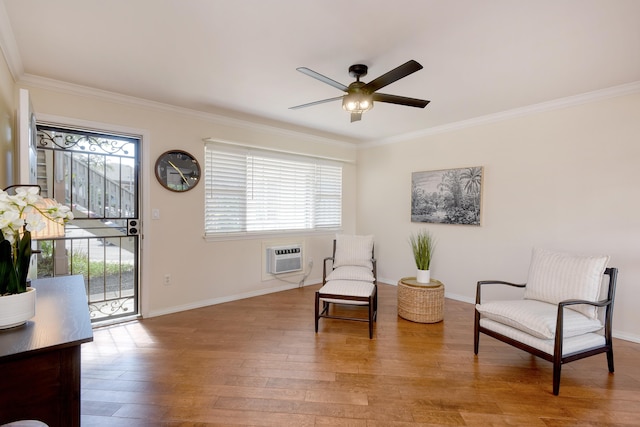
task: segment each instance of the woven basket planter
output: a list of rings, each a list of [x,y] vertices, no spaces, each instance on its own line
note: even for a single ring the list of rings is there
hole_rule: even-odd
[[[420,323],[435,323],[443,320],[444,304],[444,286],[441,282],[432,279],[428,285],[418,284],[414,278],[403,278],[398,283],[398,315],[407,320]]]

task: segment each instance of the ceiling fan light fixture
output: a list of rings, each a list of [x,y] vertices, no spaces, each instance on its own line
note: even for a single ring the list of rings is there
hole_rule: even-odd
[[[405,63],[367,83],[361,81],[360,78],[366,76],[368,71],[367,65],[361,64],[355,64],[349,67],[349,74],[357,79],[347,86],[305,67],[298,67],[298,71],[346,93],[345,95],[322,100],[291,107],[289,109],[298,109],[333,101],[342,100],[342,109],[350,113],[351,122],[361,121],[362,113],[373,108],[374,101],[420,108],[424,108],[430,101],[408,97],[379,93],[378,90],[422,69],[422,65],[414,60],[410,60]]]
[[[351,113],[361,113],[370,110],[373,106],[373,102],[370,95],[367,95],[359,93],[351,93],[344,96],[342,105],[344,110]]]

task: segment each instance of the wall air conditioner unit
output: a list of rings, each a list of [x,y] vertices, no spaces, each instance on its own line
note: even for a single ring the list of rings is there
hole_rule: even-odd
[[[276,274],[285,273],[302,270],[302,245],[298,244],[293,244],[293,245],[273,247],[267,248],[267,271],[271,274]]]

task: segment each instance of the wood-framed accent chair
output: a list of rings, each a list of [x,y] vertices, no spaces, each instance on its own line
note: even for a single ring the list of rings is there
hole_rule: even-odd
[[[606,352],[609,372],[614,373],[612,337],[612,323],[615,292],[618,268],[607,268],[608,256],[588,256],[567,254],[534,248],[526,285],[497,280],[477,281],[474,333],[474,354],[478,354],[480,332],[553,363],[553,395],[559,395],[561,368],[563,364]],[[490,284],[524,288],[524,297],[520,300],[482,302],[481,289]]]
[[[377,316],[377,283],[376,260],[374,256],[373,236],[365,236],[343,235],[339,234],[333,242],[333,256],[325,258],[323,264],[323,286],[315,293],[315,332],[318,332],[320,318],[325,318],[369,322],[369,339],[373,338],[373,326]],[[364,306],[368,308],[367,317],[349,317],[332,314],[331,304],[342,304]]]

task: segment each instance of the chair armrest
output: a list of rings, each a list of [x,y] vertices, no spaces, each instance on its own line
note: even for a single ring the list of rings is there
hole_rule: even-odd
[[[519,284],[505,281],[497,280],[486,280],[482,281],[478,281],[477,283],[476,296],[476,304],[480,304],[481,302],[481,286],[489,284],[497,284],[520,288],[524,288],[527,284]]]
[[[570,300],[565,300],[558,303],[558,305],[554,350],[555,354],[562,354],[563,331],[564,319],[564,307],[572,305],[577,305],[584,304],[599,307],[608,307],[607,310],[610,310],[614,300],[610,299],[595,301],[591,301],[575,299]],[[610,311],[605,317],[605,338],[609,344],[611,340],[611,325],[612,319]]]
[[[518,287],[522,288],[526,286],[526,284],[521,284],[504,281],[496,280],[487,280],[483,281],[477,281],[478,285],[493,284],[500,284]]]
[[[322,281],[323,285],[326,284],[327,268],[327,261],[331,260],[333,264],[334,260],[335,261],[334,257],[325,257],[323,261],[323,279]]]
[[[558,303],[560,310],[562,306],[563,307],[571,305],[575,305],[584,304],[590,305],[598,307],[604,307],[610,305],[613,301],[608,299],[607,300],[593,301],[581,300],[577,300],[573,299],[575,300],[565,300]]]

